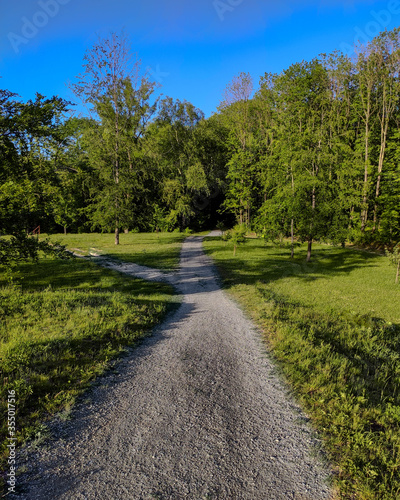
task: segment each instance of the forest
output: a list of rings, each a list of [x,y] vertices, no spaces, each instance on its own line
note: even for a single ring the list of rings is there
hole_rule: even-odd
[[[382,32],[367,45],[358,47],[353,59],[339,52],[296,63],[279,74],[265,73],[256,85],[249,73],[240,73],[227,85],[216,113],[208,118],[190,102],[160,95],[159,85],[143,73],[140,62],[123,34],[113,33],[94,44],[84,55],[82,72],[68,84],[85,113],[74,111],[75,105],[56,96],[49,98],[37,93],[35,99],[23,102],[10,90],[0,90],[0,232],[9,237],[0,239],[0,254],[3,264],[11,254],[18,259],[35,252],[33,239],[26,236],[38,227],[44,233],[75,232],[113,232],[118,245],[120,232],[138,232],[198,230],[239,224],[269,240],[291,238],[293,253],[297,242],[308,242],[308,260],[311,255],[312,241],[393,247],[400,239],[400,91],[400,52],[399,29]]]

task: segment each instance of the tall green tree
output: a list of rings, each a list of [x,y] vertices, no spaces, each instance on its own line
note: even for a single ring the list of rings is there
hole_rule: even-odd
[[[29,232],[41,223],[49,225],[52,218],[52,212],[54,193],[54,188],[57,183],[57,174],[52,155],[53,149],[59,138],[61,128],[69,103],[57,97],[48,99],[37,93],[35,100],[30,100],[26,103],[22,103],[13,99],[14,95],[4,90],[1,95],[2,99],[0,113],[0,146],[1,168],[0,178],[1,182],[0,211],[2,231],[11,234],[24,231]]]
[[[196,213],[195,200],[198,195],[210,195],[210,174],[212,170],[204,161],[204,150],[201,137],[205,137],[205,126],[200,124],[204,121],[204,113],[187,101],[174,100],[168,97],[161,101],[157,118],[149,131],[149,148],[152,150],[157,167],[161,200],[168,210],[168,218],[172,225],[179,224],[181,229],[187,226]]]
[[[68,103],[57,97],[46,99],[40,94],[36,94],[36,99],[23,104],[15,99],[16,95],[6,90],[0,90],[0,265],[10,268],[14,263],[31,258],[37,258],[39,250],[66,256],[64,250],[47,242],[28,237],[27,233],[48,217],[47,224],[51,218],[54,187],[58,181],[51,155],[52,149],[58,139],[63,116],[68,107]],[[1,237],[6,234],[7,239]]]
[[[142,176],[143,160],[140,148],[140,139],[155,109],[155,104],[150,101],[156,85],[140,73],[140,61],[132,55],[127,39],[123,34],[112,33],[109,37],[100,40],[86,52],[83,65],[85,70],[71,86],[75,94],[89,106],[97,121],[93,121],[93,127],[87,131],[87,144],[89,160],[94,169],[98,169],[98,183],[94,186],[92,204],[92,219],[95,226],[109,227],[112,218],[114,224],[115,244],[119,244],[120,227],[129,227],[132,223],[132,206],[135,202],[135,194]]]
[[[226,194],[225,208],[234,212],[239,223],[250,226],[251,222],[253,183],[255,175],[253,167],[255,162],[254,153],[254,107],[251,99],[254,88],[251,74],[242,72],[234,78],[226,87],[223,98],[219,106],[219,110],[230,132],[229,142],[232,152],[232,156],[228,163],[228,172],[229,188]]]

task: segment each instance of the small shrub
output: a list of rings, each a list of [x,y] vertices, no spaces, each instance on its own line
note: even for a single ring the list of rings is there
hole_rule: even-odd
[[[217,229],[221,231],[222,233],[223,234],[224,234],[225,228],[225,226],[223,222],[222,221],[218,221],[216,225]]]
[[[235,257],[236,253],[237,246],[243,243],[245,243],[246,239],[245,237],[246,235],[247,230],[246,226],[242,224],[238,224],[231,230],[230,231],[230,239],[234,246],[233,256],[234,255]]]

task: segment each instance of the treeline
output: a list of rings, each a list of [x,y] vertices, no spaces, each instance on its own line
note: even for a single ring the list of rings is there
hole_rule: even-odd
[[[279,74],[264,74],[255,93],[250,75],[241,73],[227,87],[217,113],[208,119],[189,102],[157,97],[157,85],[141,72],[140,61],[134,58],[125,37],[115,34],[100,40],[85,55],[82,74],[74,79],[71,88],[88,110],[86,117],[67,117],[72,104],[56,97],[47,99],[38,94],[33,102],[21,103],[12,92],[0,91],[0,219],[2,234],[28,232],[40,225],[46,232],[59,231],[61,226],[70,231],[114,231],[117,244],[120,231],[168,231],[190,227],[197,230],[215,225],[218,220],[232,226],[237,221],[267,238],[292,237],[292,241],[308,241],[310,253],[313,240],[325,240],[343,244],[348,241],[385,245],[400,241],[400,169],[399,165],[400,111],[400,60],[399,29],[383,32],[366,46],[359,48],[353,60],[339,52],[296,64]]]
[[[248,98],[252,79],[243,73],[228,87],[227,98],[221,114],[229,116],[234,125],[231,129],[232,154],[228,166],[229,185],[226,194],[225,205],[235,211],[239,220],[268,235],[289,234],[309,243],[309,251],[313,240],[324,239],[344,244],[347,240],[371,243],[389,244],[400,239],[400,170],[399,166],[400,86],[399,74],[400,68],[399,29],[383,32],[366,47],[360,47],[356,58],[352,60],[338,52],[328,56],[322,55],[310,62],[296,63],[279,75],[266,74],[260,81],[260,87],[253,99]]]

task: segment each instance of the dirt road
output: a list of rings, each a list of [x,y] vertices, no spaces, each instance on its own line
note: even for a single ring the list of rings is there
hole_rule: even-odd
[[[28,472],[19,479],[26,489],[18,498],[35,499],[211,499],[314,500],[331,498],[327,484],[328,472],[316,457],[314,437],[307,424],[306,419],[288,395],[262,345],[259,335],[250,322],[220,288],[210,261],[203,252],[201,238],[191,237],[184,242],[179,271],[171,276],[134,265],[124,265],[121,270],[152,279],[163,279],[174,284],[183,295],[183,302],[179,310],[164,323],[138,348],[120,362],[117,373],[108,374],[89,394],[90,399],[77,405],[71,421],[56,423],[56,440],[27,458]]]

